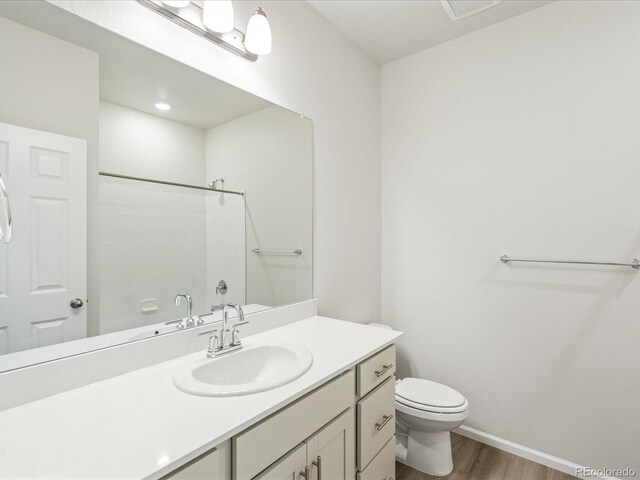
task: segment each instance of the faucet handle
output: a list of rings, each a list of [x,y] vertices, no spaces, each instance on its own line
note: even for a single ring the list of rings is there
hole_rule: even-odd
[[[231,335],[231,346],[236,346],[241,345],[240,332],[238,329],[234,328]]]
[[[163,324],[165,325],[169,325],[176,324],[176,329],[180,330],[185,328],[185,324],[184,320],[186,319],[178,319],[176,320],[168,321]]]
[[[210,335],[206,355],[208,358],[212,358],[217,350],[219,350],[219,343],[218,330],[214,329],[199,333],[198,336],[206,335]]]
[[[250,323],[249,321],[240,321],[234,325],[233,330],[231,334],[231,346],[237,346],[241,345],[240,332],[236,327],[246,325]]]
[[[198,336],[210,335],[214,335],[217,334],[218,329],[211,329],[213,330],[209,330],[201,332],[198,333]]]

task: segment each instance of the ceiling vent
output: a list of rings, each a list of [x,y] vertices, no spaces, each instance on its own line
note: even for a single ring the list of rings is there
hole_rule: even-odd
[[[456,21],[470,16],[498,5],[503,0],[440,0],[445,11],[452,21]]]

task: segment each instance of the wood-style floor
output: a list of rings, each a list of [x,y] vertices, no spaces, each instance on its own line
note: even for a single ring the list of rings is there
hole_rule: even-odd
[[[400,463],[396,463],[396,480],[568,480],[577,478],[486,445],[456,434],[452,433],[452,450],[454,469],[452,473],[445,477],[438,477],[422,473]]]

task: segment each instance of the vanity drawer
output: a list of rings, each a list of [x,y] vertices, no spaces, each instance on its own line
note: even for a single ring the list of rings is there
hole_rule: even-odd
[[[383,448],[380,452],[365,469],[365,470],[357,474],[357,480],[394,480],[395,476],[395,437],[392,437]]]
[[[357,366],[357,393],[359,397],[363,397],[368,393],[387,379],[395,374],[395,346],[392,345],[372,356]]]
[[[354,405],[355,373],[352,369],[279,411],[260,423],[233,438],[233,478],[245,480],[252,478],[299,444],[326,425],[343,412]]]
[[[358,434],[359,438],[357,449],[357,461],[358,469],[363,471],[371,461],[394,435],[395,431],[395,377],[391,377],[365,398],[357,403]]]

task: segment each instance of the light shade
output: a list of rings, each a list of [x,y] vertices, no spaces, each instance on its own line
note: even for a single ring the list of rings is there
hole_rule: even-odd
[[[259,7],[249,19],[246,31],[244,44],[247,51],[259,55],[269,54],[271,52],[272,40],[270,25],[263,10]]]
[[[167,6],[173,8],[183,8],[189,5],[190,4],[190,0],[163,0],[162,3]]]
[[[218,33],[226,33],[232,31],[234,27],[234,12],[232,2],[231,0],[205,0],[203,6],[203,24],[210,31]]]

